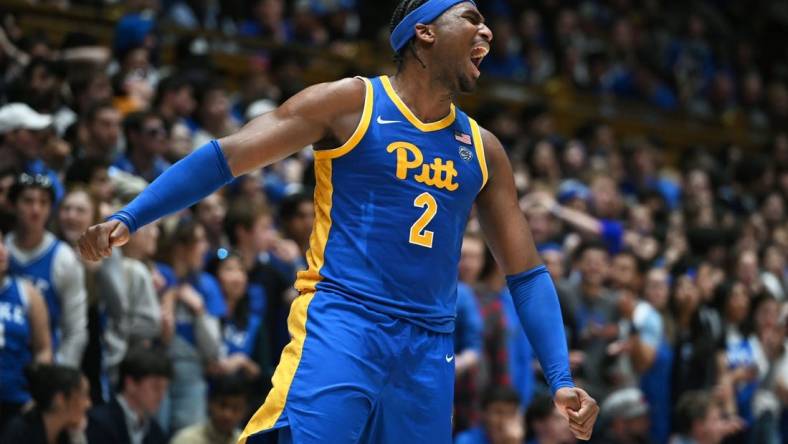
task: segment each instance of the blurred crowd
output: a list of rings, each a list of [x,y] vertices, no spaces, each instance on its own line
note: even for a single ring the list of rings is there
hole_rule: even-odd
[[[231,133],[250,119],[275,107],[303,86],[303,63],[282,50],[255,56],[250,79],[234,91],[214,74],[199,39],[176,43],[175,64],[160,64],[163,23],[272,39],[280,44],[331,45],[358,38],[376,39],[381,30],[362,27],[370,2],[261,0],[250,4],[188,0],[160,4],[145,0],[120,19],[112,47],[103,47],[91,36],[76,31],[57,45],[42,34],[23,32],[12,14],[2,16],[0,45],[0,443],[230,443],[270,388],[270,377],[289,338],[286,324],[296,271],[303,269],[314,217],[312,149],[240,178],[188,209],[141,229],[102,262],[81,261],[75,245],[81,233],[131,200],[170,165],[205,142]],[[558,289],[574,378],[603,406],[594,443],[788,443],[788,341],[788,227],[785,208],[788,195],[788,92],[774,60],[755,38],[768,34],[768,25],[747,33],[730,18],[740,2],[705,2],[691,15],[659,10],[657,2],[608,2],[489,2],[482,5],[496,33],[493,50],[484,67],[489,74],[537,84],[566,73],[579,88],[640,98],[666,109],[681,107],[703,119],[741,111],[753,126],[775,130],[769,146],[756,153],[731,144],[713,150],[688,146],[679,165],[668,163],[658,137],[622,137],[607,122],[589,122],[572,134],[559,133],[547,106],[536,102],[513,114],[490,102],[479,109],[477,120],[502,140],[512,160],[521,208]],[[462,248],[455,343],[457,380],[453,418],[457,443],[575,443],[564,420],[556,410],[506,289],[505,278],[487,250],[473,215]],[[759,11],[779,18],[779,9]]]

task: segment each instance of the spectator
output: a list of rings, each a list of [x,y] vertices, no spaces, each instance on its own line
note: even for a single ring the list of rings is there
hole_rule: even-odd
[[[151,224],[142,228],[133,234],[127,244],[123,246],[123,273],[127,281],[130,312],[125,319],[129,336],[126,342],[127,348],[133,347],[135,343],[152,343],[161,335],[161,339],[165,342],[170,342],[174,321],[170,313],[165,317],[159,302],[159,292],[166,288],[165,278],[156,267],[153,261],[159,236],[159,228],[157,224]],[[109,376],[115,380],[115,375],[111,372]]]
[[[69,83],[70,89],[73,96],[73,106],[75,111],[82,115],[84,115],[95,106],[100,103],[110,102],[113,97],[113,93],[111,81],[106,72],[101,69],[91,68],[79,71],[73,74]]]
[[[718,381],[718,366],[715,358],[724,347],[723,326],[718,313],[702,305],[698,287],[690,276],[682,275],[675,278],[672,297],[670,301],[671,312],[675,322],[674,362],[671,381],[672,403],[674,406],[683,392],[690,390],[710,390]]]
[[[118,153],[121,133],[121,115],[108,100],[90,105],[86,110],[80,130],[80,145],[77,157],[97,158],[109,163],[113,161]]]
[[[249,278],[249,283],[263,288],[267,299],[264,325],[268,325],[272,365],[276,365],[280,355],[273,350],[281,350],[289,340],[286,321],[290,300],[296,295],[292,288],[295,273],[292,267],[273,253],[279,243],[276,232],[272,226],[272,218],[267,207],[237,202],[229,208],[225,221],[225,229],[230,240],[230,244],[242,259]]]
[[[10,103],[0,108],[0,136],[3,140],[0,144],[0,158],[5,165],[30,174],[40,174],[48,177],[53,186],[56,201],[63,197],[64,189],[56,172],[50,168],[41,160],[46,140],[49,136],[47,130],[53,123],[51,115],[39,114],[24,103]]]
[[[246,412],[248,386],[243,379],[232,376],[223,376],[212,381],[208,401],[208,419],[202,423],[194,425],[182,430],[171,440],[169,444],[236,444],[241,433],[238,427]]]
[[[263,295],[259,289],[248,287],[248,279],[240,256],[225,249],[218,249],[216,256],[209,264],[208,269],[219,282],[227,311],[221,320],[223,342],[220,357],[210,368],[218,374],[242,375],[249,380],[255,380],[260,376],[261,368],[255,361],[258,350],[258,346],[261,342],[262,315],[265,311]]]
[[[676,407],[675,421],[677,434],[671,439],[670,444],[718,444],[723,441],[725,429],[721,416],[721,411],[708,393],[701,391],[687,391],[681,397]]]
[[[650,368],[643,373],[640,379],[640,386],[650,406],[651,418],[651,436],[656,443],[664,443],[668,440],[671,428],[671,374],[674,359],[673,340],[675,332],[675,326],[668,310],[669,289],[668,274],[663,268],[652,268],[646,275],[644,290],[644,299],[657,311],[662,327],[662,336],[655,338],[657,342],[654,359]],[[652,319],[652,326],[657,324]]]
[[[76,159],[69,168],[66,174],[66,183],[71,186],[76,185],[80,185],[85,187],[91,196],[94,196],[99,206],[96,211],[102,212],[101,204],[108,204],[112,203],[115,192],[115,187],[110,177],[110,164],[101,158],[89,157],[88,158]]]
[[[40,444],[86,444],[84,433],[87,422],[86,413],[91,406],[89,382],[77,369],[60,365],[39,364],[28,369],[27,374],[31,395],[36,405],[32,409],[10,421],[0,437],[0,444],[15,444],[19,443]]]
[[[164,432],[154,417],[167,390],[173,371],[171,362],[160,350],[140,347],[131,349],[120,364],[118,394],[110,403],[93,408],[89,413],[86,435],[90,444],[140,443],[147,444],[165,444],[167,440]]]
[[[750,310],[750,296],[745,285],[739,282],[718,287],[717,298],[717,303],[722,313],[725,324],[724,359],[724,370],[726,378],[735,390],[736,410],[741,417],[749,423],[753,420],[752,413],[752,400],[757,388],[757,381],[758,371],[752,346],[748,338],[748,330],[745,324]]]
[[[124,132],[127,143],[126,153],[116,160],[114,166],[121,170],[141,177],[149,182],[153,180],[166,170],[169,164],[163,157],[167,148],[167,131],[161,118],[156,114],[149,112],[131,113],[124,121]]]
[[[50,363],[52,358],[51,340],[46,303],[39,291],[28,282],[8,275],[9,255],[0,234],[0,308],[0,330],[3,334],[0,344],[0,379],[4,382],[0,386],[0,434],[9,419],[23,410],[32,398],[26,388],[24,369],[30,365]]]
[[[642,392],[636,388],[619,389],[611,393],[602,404],[600,415],[600,427],[593,442],[598,442],[608,444],[645,444],[651,442],[649,435],[649,407]]]
[[[220,318],[227,313],[219,284],[212,276],[202,271],[203,263],[207,248],[207,242],[204,228],[194,220],[182,219],[178,223],[168,242],[167,254],[170,266],[160,264],[159,268],[167,283],[167,288],[161,297],[162,311],[166,317],[172,316],[175,320],[175,332],[169,345],[169,352],[174,367],[172,383],[159,416],[164,428],[172,433],[200,421],[205,415],[205,396],[207,387],[204,375],[204,364],[211,363],[218,359],[221,345]]]
[[[293,38],[293,31],[291,26],[284,18],[284,2],[281,0],[258,0],[253,3],[252,19],[245,21],[241,26],[239,31],[242,36],[267,38],[279,43],[287,42]]]
[[[100,359],[94,359],[92,372],[85,366],[85,372],[98,387],[99,377],[104,385],[108,385],[108,378],[113,381],[116,379],[117,368],[130,345],[138,341],[154,339],[159,331],[159,318],[158,301],[151,307],[151,302],[146,302],[143,292],[134,292],[128,280],[128,275],[124,269],[125,260],[120,249],[115,249],[112,255],[99,263],[87,261],[82,261],[85,271],[85,285],[88,290],[89,310],[94,319],[89,325],[91,336],[91,345],[97,349],[93,355],[100,354]],[[76,242],[80,235],[99,219],[98,204],[88,191],[77,186],[67,193],[59,210],[58,219],[61,238],[72,246],[76,246]],[[100,394],[102,399],[109,399],[106,391]]]
[[[47,176],[21,174],[12,188],[9,197],[15,208],[18,219],[15,230],[6,237],[5,244],[10,254],[10,273],[28,278],[42,294],[47,303],[55,362],[79,367],[88,338],[86,313],[87,297],[84,282],[84,270],[70,246],[60,241],[50,232],[45,229],[54,200],[54,187]]]
[[[12,230],[15,223],[15,213],[13,204],[10,202],[9,198],[10,190],[15,182],[18,175],[17,170],[10,166],[0,167],[0,232],[6,233]]]
[[[579,284],[568,286],[559,294],[564,298],[561,305],[566,305],[570,315],[579,347],[587,353],[579,377],[593,395],[603,400],[612,388],[611,374],[613,361],[608,355],[607,348],[618,335],[618,309],[614,294],[606,284],[608,274],[609,262],[607,247],[599,242],[587,242],[579,247],[575,254],[577,271],[581,274]]]
[[[288,196],[280,203],[279,212],[279,218],[282,225],[283,235],[297,244],[301,252],[302,260],[302,266],[305,270],[306,260],[305,262],[306,253],[309,248],[310,238],[314,223],[315,215],[315,211],[312,196],[303,192],[298,192]]]
[[[197,101],[198,105],[195,114],[196,120],[199,126],[193,137],[193,147],[197,148],[209,142],[214,139],[218,139],[234,133],[239,127],[239,120],[234,117],[231,113],[230,99],[227,92],[222,84],[215,81],[212,81],[206,85],[202,85],[198,94]]]
[[[577,443],[577,439],[572,435],[571,431],[567,425],[568,421],[561,414],[556,407],[551,397],[544,395],[540,395],[535,398],[529,407],[526,414],[527,430],[531,439],[527,441],[530,444],[572,444]]]
[[[154,105],[157,112],[164,120],[167,126],[171,127],[177,123],[182,123],[188,125],[191,133],[196,129],[195,124],[189,120],[197,105],[192,84],[186,76],[177,74],[164,79],[158,84],[158,88]]]
[[[788,362],[786,351],[785,322],[780,320],[780,306],[776,299],[769,295],[763,295],[753,302],[753,315],[754,331],[749,339],[758,370],[758,387],[753,397],[752,406],[754,421],[752,439],[756,442],[780,442],[780,421],[783,415],[784,407],[778,396],[780,384],[781,372],[785,372],[785,366]]]
[[[227,211],[227,203],[225,198],[220,192],[216,192],[203,199],[195,206],[194,211],[196,217],[206,230],[206,234],[209,245],[209,257],[212,257],[215,252],[220,248],[225,248],[229,246],[229,241],[223,229],[225,218]]]
[[[516,309],[506,286],[505,276],[494,260],[490,251],[486,250],[485,265],[482,275],[483,285],[479,286],[479,295],[480,305],[484,306],[491,303],[485,300],[492,300],[495,311],[488,314],[491,318],[501,316],[498,320],[504,328],[500,336],[494,337],[497,343],[489,346],[488,357],[491,351],[499,355],[490,358],[493,366],[493,376],[495,383],[510,386],[515,389],[524,409],[530,403],[535,387],[535,377],[533,369],[533,351],[524,330],[516,320]]]
[[[455,439],[454,444],[517,444],[522,443],[525,437],[525,428],[521,403],[516,391],[506,387],[491,387],[484,394],[482,400],[483,419],[481,425],[460,434]]]

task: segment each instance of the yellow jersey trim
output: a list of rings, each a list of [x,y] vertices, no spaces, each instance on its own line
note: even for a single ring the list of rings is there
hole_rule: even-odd
[[[238,444],[244,444],[250,436],[273,428],[283,412],[289,390],[300,362],[306,337],[306,325],[308,308],[314,297],[314,293],[309,293],[298,297],[293,301],[288,319],[288,328],[292,337],[290,342],[283,350],[280,361],[272,378],[273,387],[267,396],[265,402],[256,412],[247,424],[239,438]]]
[[[356,147],[365,134],[370,124],[373,107],[373,89],[371,81],[368,78],[358,77],[365,82],[365,94],[364,105],[360,121],[350,138],[344,144],[339,147],[330,149],[313,151],[316,159],[332,159],[337,158],[346,154]]]
[[[482,174],[482,185],[480,189],[483,189],[488,180],[488,172],[483,142],[482,140],[480,127],[476,121],[469,117],[476,156],[478,160]]]
[[[320,271],[324,263],[325,251],[332,223],[331,214],[333,189],[332,178],[332,159],[315,159],[315,169],[316,185],[314,194],[315,212],[315,220],[310,238],[310,247],[306,254],[308,269],[298,272],[295,287],[300,293],[312,292],[316,291],[316,285],[321,280]]]
[[[448,115],[441,119],[435,122],[427,123],[422,122],[408,107],[397,94],[391,84],[389,77],[384,75],[380,77],[384,89],[389,97],[394,103],[401,113],[406,117],[408,121],[421,131],[428,132],[440,130],[446,128],[455,121],[456,113],[454,104],[450,104],[450,111]]]
[[[279,363],[272,378],[273,387],[262,405],[247,424],[237,444],[245,444],[249,436],[268,430],[274,427],[284,410],[288,393],[300,362],[307,333],[306,327],[308,307],[315,295],[317,283],[322,279],[320,272],[325,260],[325,251],[332,223],[331,212],[333,191],[332,176],[332,159],[315,159],[316,188],[314,193],[315,209],[315,221],[310,238],[310,247],[306,254],[308,269],[298,273],[295,286],[302,294],[293,301],[288,319],[288,329],[292,339],[284,349]]]

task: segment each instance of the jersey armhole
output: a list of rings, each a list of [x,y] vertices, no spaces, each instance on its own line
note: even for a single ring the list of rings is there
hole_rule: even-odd
[[[12,280],[12,285],[15,285],[19,294],[20,301],[25,309],[25,313],[29,312],[30,302],[30,297],[25,284],[25,280],[16,278]]]
[[[342,145],[336,148],[321,150],[314,150],[314,155],[317,160],[334,159],[342,156],[350,152],[361,140],[365,134],[369,126],[371,119],[373,104],[373,88],[370,80],[363,77],[356,77],[364,81],[365,85],[365,92],[364,105],[361,118],[355,130],[349,139]]]
[[[488,172],[483,141],[482,140],[480,128],[475,120],[469,117],[473,140],[474,147],[481,171],[482,175],[482,183],[480,190],[484,188],[488,180]]]

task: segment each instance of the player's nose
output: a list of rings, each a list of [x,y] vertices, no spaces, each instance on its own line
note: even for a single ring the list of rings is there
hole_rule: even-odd
[[[493,40],[493,33],[491,29],[484,23],[483,22],[480,26],[478,33],[483,39],[489,43]]]

